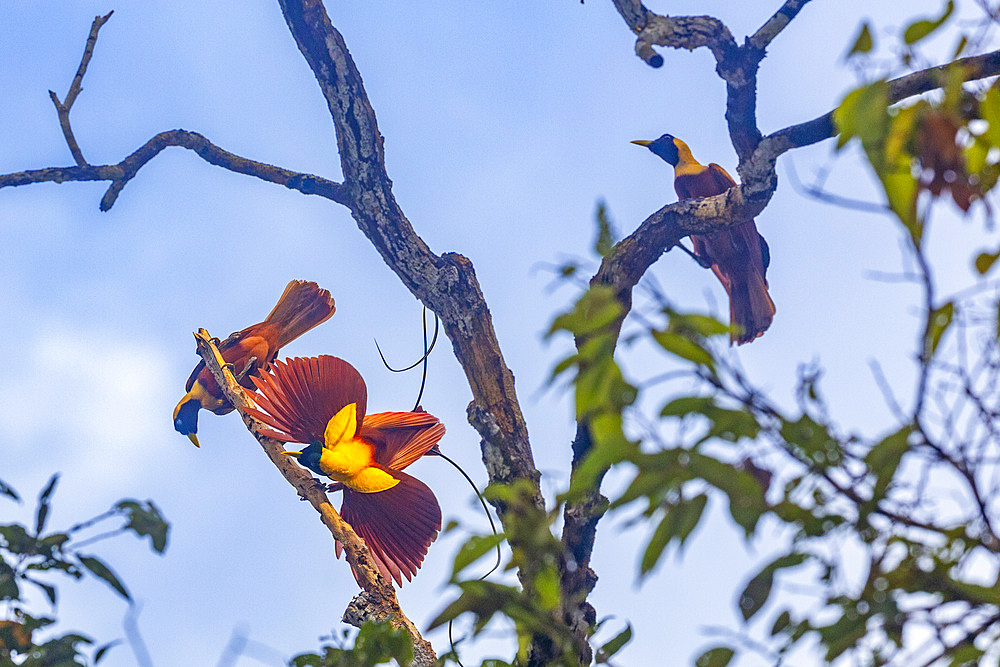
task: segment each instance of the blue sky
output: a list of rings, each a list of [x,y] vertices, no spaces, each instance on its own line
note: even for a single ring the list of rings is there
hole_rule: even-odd
[[[317,644],[338,622],[357,586],[314,513],[276,473],[236,417],[201,416],[199,451],[172,429],[170,415],[196,358],[190,332],[202,326],[220,337],[263,318],[290,278],[314,280],[332,291],[339,307],[333,319],[283,350],[288,355],[336,354],[352,362],[367,379],[370,411],[409,409],[419,384],[419,375],[394,376],[382,369],[372,338],[397,365],[418,357],[421,308],[374,252],[343,207],[210,166],[192,153],[174,148],[159,155],[126,187],[111,213],[98,212],[103,183],[46,184],[0,190],[0,309],[7,368],[0,376],[1,477],[31,499],[54,470],[63,472],[51,521],[60,527],[101,512],[120,498],[154,499],[173,525],[168,553],[158,558],[138,541],[121,538],[98,548],[141,602],[140,626],[156,665],[215,664],[235,629],[260,645],[252,654],[270,665]],[[566,483],[573,423],[567,394],[544,388],[550,368],[568,349],[568,340],[542,341],[553,314],[575,295],[571,288],[554,289],[546,264],[589,255],[596,202],[604,198],[620,229],[628,231],[673,197],[670,167],[628,142],[669,132],[689,142],[697,158],[736,170],[723,116],[725,90],[708,51],[665,51],[666,66],[654,71],[634,56],[632,36],[609,2],[425,3],[405,8],[385,1],[331,3],[328,8],[357,62],[378,118],[395,195],[416,230],[436,252],[457,251],[473,260],[519,393],[549,499]],[[71,116],[77,139],[91,163],[115,163],[161,130],[181,128],[202,133],[219,146],[246,157],[340,180],[335,137],[322,97],[274,2],[172,3],[35,0],[6,6],[0,41],[0,173],[72,163],[46,90],[66,95],[92,19],[112,9]],[[769,278],[778,316],[764,338],[731,352],[759,384],[788,402],[799,364],[816,360],[828,366],[824,381],[835,415],[869,435],[889,424],[869,363],[875,357],[906,391],[917,293],[912,286],[873,281],[868,272],[899,268],[898,233],[885,218],[816,204],[789,187],[787,156],[779,166],[780,188],[757,224],[772,248]],[[737,624],[735,592],[770,546],[744,543],[717,502],[709,520],[678,558],[669,558],[639,587],[635,575],[645,532],[612,518],[601,525],[593,564],[601,578],[592,599],[600,615],[632,622],[637,637],[622,654],[622,664],[681,664],[713,642],[705,627]],[[863,17],[882,27],[899,26],[893,12],[939,12],[937,1],[900,3],[812,3],[773,44],[759,74],[759,124],[767,132],[826,113],[855,81],[841,58]],[[434,353],[423,404],[449,428],[441,447],[484,484],[477,437],[464,418],[471,392],[446,343]],[[125,604],[93,582],[61,586],[61,626],[107,640],[120,636]],[[424,627],[454,593],[443,584],[462,534],[451,534],[434,544],[419,576],[399,594],[404,609]],[[673,251],[651,271],[672,300],[685,308],[725,308],[720,284],[686,257]],[[477,532],[488,528],[465,482],[440,460],[423,460],[411,470],[435,489],[446,516]],[[715,1],[650,4],[655,11],[716,15],[743,41],[780,5]],[[849,153],[836,161],[828,187],[858,198],[875,199],[870,176]],[[971,231],[932,235],[932,252],[965,258],[977,242]],[[803,179],[834,160],[830,141],[790,156]],[[640,347],[621,360],[638,377],[663,361]],[[0,520],[27,520],[31,508],[0,500]],[[464,652],[472,660],[507,650],[497,639]],[[970,282],[968,270],[938,276],[949,290]],[[135,659],[121,646],[103,664],[119,667]],[[439,650],[448,646],[444,631],[428,635]]]

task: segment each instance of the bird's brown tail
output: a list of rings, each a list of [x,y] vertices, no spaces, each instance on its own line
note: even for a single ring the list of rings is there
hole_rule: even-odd
[[[321,288],[316,283],[293,279],[288,285],[272,311],[264,322],[278,326],[277,348],[283,347],[290,342],[330,318],[335,313],[335,303],[329,291]]]
[[[441,527],[441,511],[433,492],[422,482],[400,471],[392,470],[390,474],[401,481],[388,490],[372,493],[363,493],[345,488],[341,515],[364,541],[383,576],[393,579],[397,585],[402,585],[402,576],[410,580],[419,568],[430,545],[436,537]],[[337,542],[336,553],[339,558],[343,546]]]
[[[775,306],[768,292],[767,282],[761,274],[755,271],[749,271],[746,284],[733,286],[730,295],[730,325],[739,328],[731,333],[731,341],[739,345],[750,342],[763,334],[771,324],[776,310]]]

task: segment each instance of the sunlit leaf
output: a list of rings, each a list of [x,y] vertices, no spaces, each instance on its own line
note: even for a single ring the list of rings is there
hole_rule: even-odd
[[[847,53],[848,58],[860,53],[869,53],[873,48],[874,44],[871,30],[868,23],[864,22],[861,27],[858,34],[853,43],[853,45]]]
[[[975,261],[975,267],[980,275],[985,275],[1000,256],[1000,251],[993,253],[982,252],[978,255]]]
[[[653,338],[667,351],[679,357],[710,368],[714,368],[714,359],[710,353],[691,339],[682,335],[665,331],[653,331]]]
[[[865,147],[882,145],[889,129],[889,117],[887,111],[889,101],[887,81],[882,80],[859,88],[849,93],[834,112],[834,123],[839,134],[837,148],[841,148],[852,138],[857,136]]]
[[[560,330],[565,330],[575,335],[580,335],[597,331],[615,322],[621,315],[622,307],[611,287],[600,285],[592,287],[580,297],[570,312],[562,314],[555,318],[547,334],[548,337]]]
[[[496,548],[506,537],[502,534],[498,534],[485,536],[471,536],[460,548],[454,559],[452,574],[453,581],[462,570],[478,560],[483,556]]]
[[[660,413],[662,417],[677,416],[685,416],[689,414],[696,413],[704,414],[712,407],[714,407],[714,401],[711,397],[693,396],[686,396],[678,398],[672,400],[664,406]]]
[[[545,566],[540,569],[535,578],[534,583],[535,591],[538,597],[538,602],[542,608],[552,611],[559,607],[561,595],[560,579],[558,571],[555,567],[549,566]]]
[[[941,306],[933,310],[929,315],[927,334],[927,342],[929,354],[933,356],[937,349],[943,335],[952,323],[954,312],[954,304],[951,300]]]
[[[597,654],[596,661],[599,664],[605,663],[631,641],[632,637],[632,626],[627,624],[626,628],[613,638],[602,645],[599,649]]]
[[[947,4],[942,15],[938,18],[933,20],[919,20],[912,23],[905,29],[903,36],[904,42],[908,45],[912,45],[927,37],[944,24],[954,11],[954,4],[953,0],[948,0]]]

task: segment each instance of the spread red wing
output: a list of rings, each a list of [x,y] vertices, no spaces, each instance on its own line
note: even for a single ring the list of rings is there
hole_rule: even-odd
[[[273,429],[268,435],[282,441],[307,443],[322,441],[325,428],[330,418],[350,403],[357,403],[359,423],[364,419],[367,395],[366,387],[359,373],[347,362],[335,357],[323,355],[318,357],[295,358],[274,362],[268,371],[253,379],[258,391],[253,397],[260,409],[249,409],[249,413]]]
[[[374,454],[375,461],[381,465],[396,470],[402,470],[425,454],[439,442],[445,432],[445,428],[437,418],[425,412],[387,412],[369,415],[365,417],[360,436],[376,446]]]
[[[402,472],[392,470],[391,474],[400,480],[399,484],[385,491],[374,493],[361,493],[345,488],[341,515],[362,538],[371,552],[381,573],[401,586],[403,575],[408,580],[412,579],[441,527],[441,512],[433,492],[422,482]],[[338,544],[337,555],[341,551]]]

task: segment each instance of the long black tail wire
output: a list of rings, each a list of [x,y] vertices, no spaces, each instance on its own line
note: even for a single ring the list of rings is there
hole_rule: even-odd
[[[389,365],[376,340],[375,344],[381,359],[386,368],[391,372],[397,373],[409,371],[422,364],[422,377],[417,399],[413,410],[418,412],[426,384],[429,356],[438,339],[440,321],[436,314],[434,320],[434,332],[432,338],[428,344],[428,330],[425,306],[422,318],[423,324],[423,354],[419,360],[404,368],[395,369]],[[435,446],[429,453],[440,457],[457,469],[468,482],[477,496],[490,524],[493,535],[499,535],[491,513],[483,496],[472,479],[460,465],[452,459],[444,454]],[[460,667],[465,667],[458,656],[453,635],[453,618],[448,622],[448,635],[451,652]],[[479,577],[477,581],[483,580],[499,568],[502,560],[500,542],[496,546],[496,562],[487,572]]]

